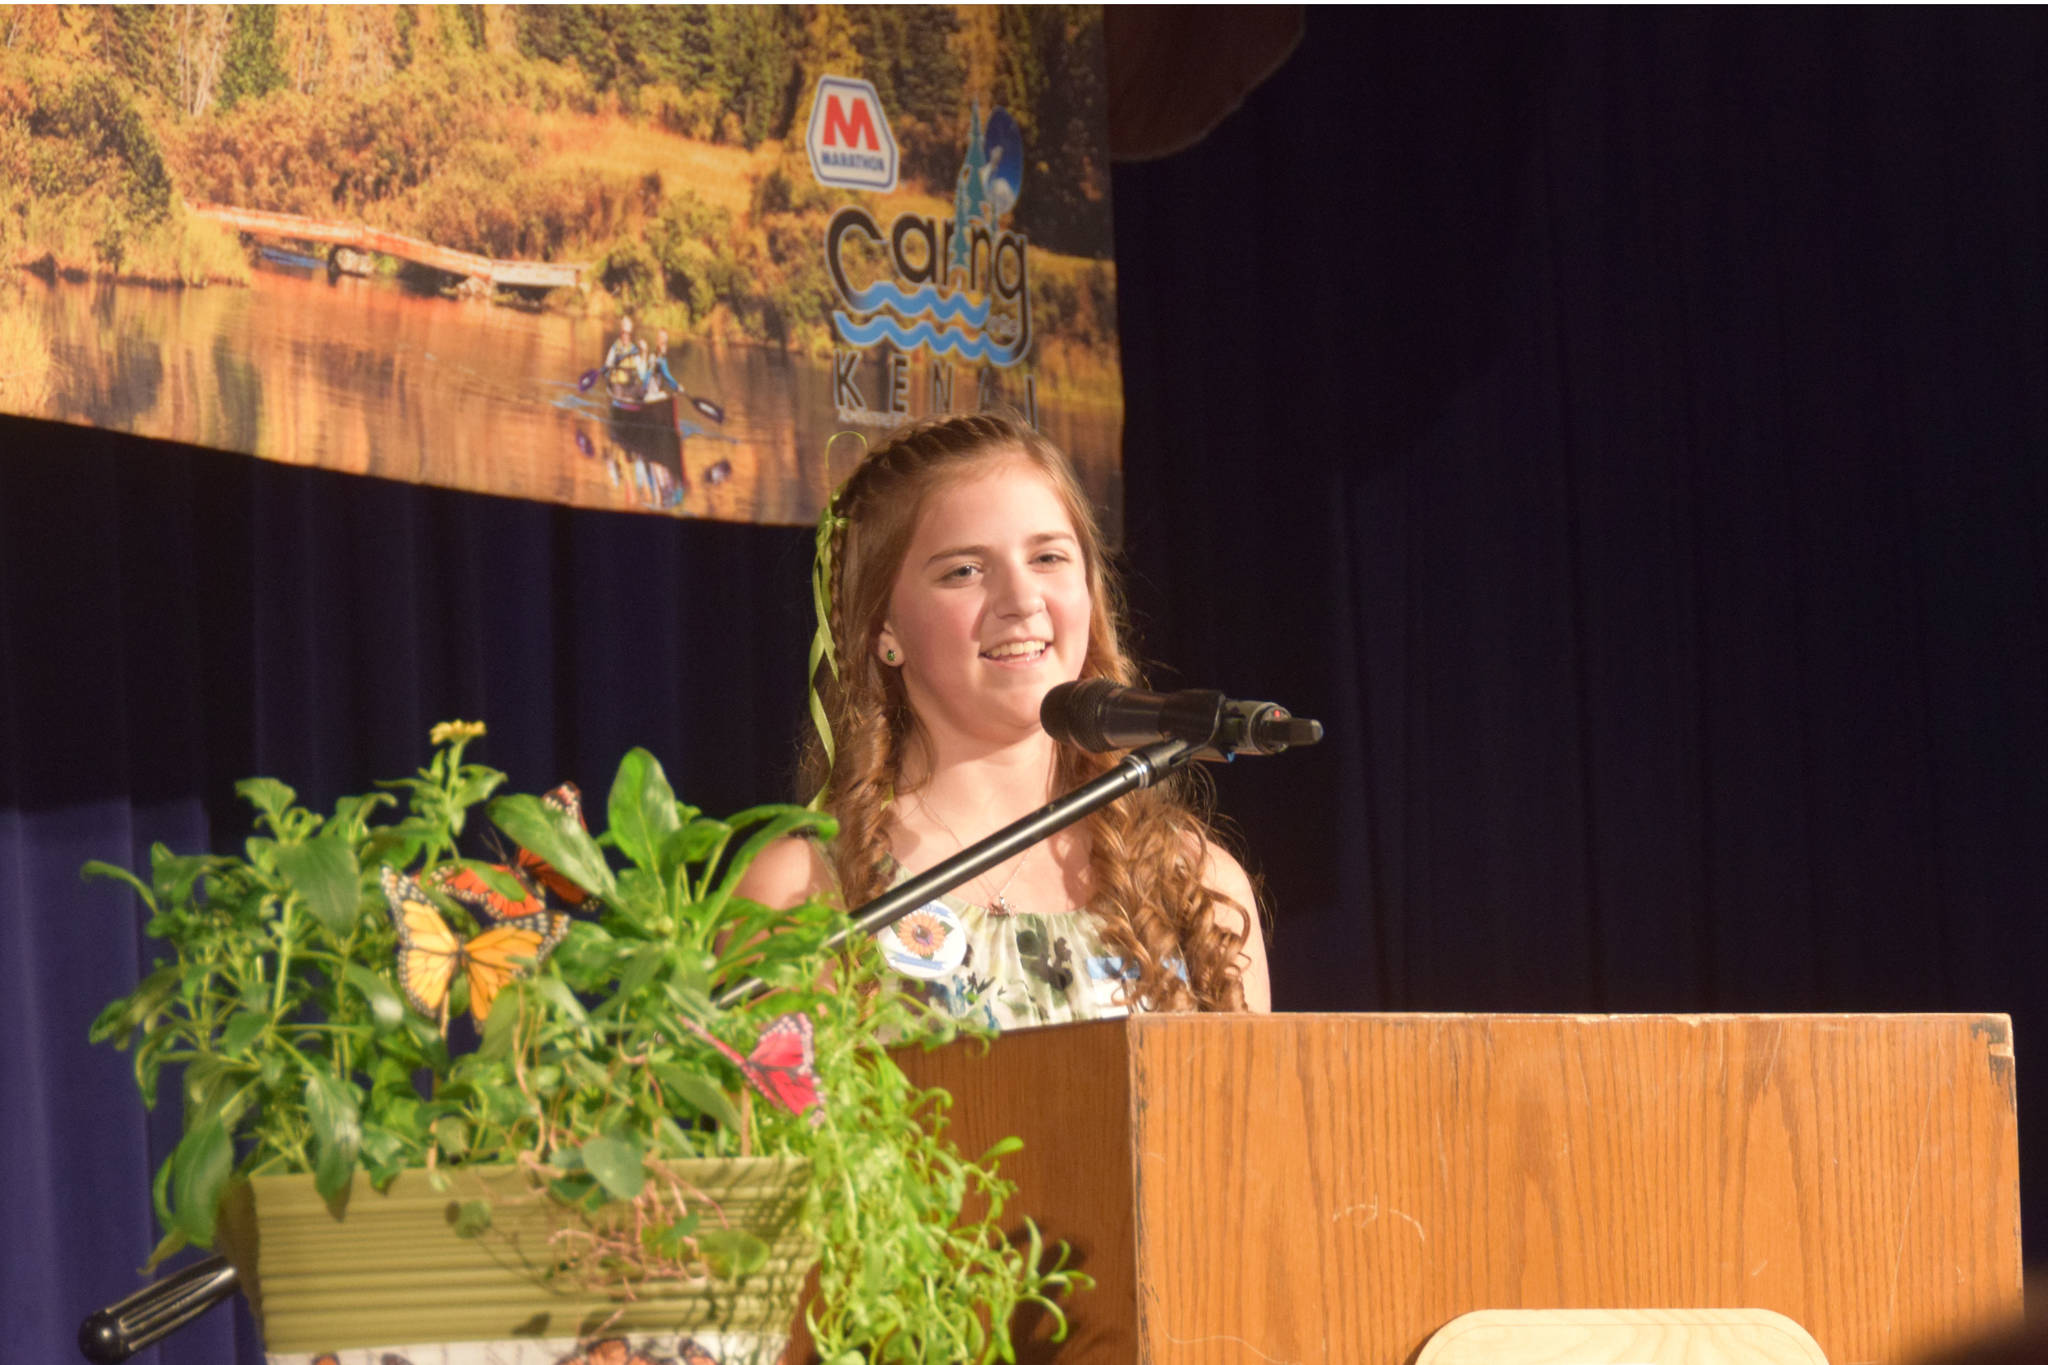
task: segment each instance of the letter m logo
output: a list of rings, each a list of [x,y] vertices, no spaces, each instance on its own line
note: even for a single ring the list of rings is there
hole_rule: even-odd
[[[837,93],[826,96],[823,141],[827,147],[860,147],[879,152],[880,145],[868,102],[854,100],[850,116],[846,111],[846,105]]]
[[[899,151],[876,89],[868,81],[829,75],[819,79],[806,132],[806,146],[815,178],[825,186],[871,191],[890,191],[897,186]]]

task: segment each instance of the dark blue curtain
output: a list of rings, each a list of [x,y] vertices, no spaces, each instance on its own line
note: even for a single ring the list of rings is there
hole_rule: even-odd
[[[1323,747],[1217,772],[1218,795],[1272,893],[1276,995],[1285,1009],[2010,1010],[2026,1056],[2048,953],[2048,335],[2046,23],[2031,12],[1315,12],[1297,56],[1200,146],[1116,173],[1129,556],[1137,621],[1157,679],[1280,700],[1329,725]],[[531,791],[565,777],[600,786],[626,746],[653,747],[691,799],[716,810],[785,793],[801,711],[808,534],[553,509],[333,476],[54,425],[1,421],[0,442],[0,911],[14,950],[2,957],[0,1321],[23,1358],[66,1359],[79,1317],[127,1291],[153,1238],[146,1181],[176,1126],[175,1097],[145,1120],[119,1054],[84,1046],[85,1023],[147,960],[132,907],[77,865],[240,839],[234,778],[269,772],[321,802],[417,763],[435,719],[486,717],[484,757]],[[254,1358],[221,1312],[158,1351],[166,1365]],[[2021,1154],[2037,1231],[2048,1148],[2028,1129]]]

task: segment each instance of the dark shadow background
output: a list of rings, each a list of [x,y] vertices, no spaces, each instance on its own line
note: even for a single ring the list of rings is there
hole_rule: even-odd
[[[1312,11],[1302,49],[1206,141],[1165,161],[1118,168],[1115,186],[1127,411],[1127,544],[1137,616],[1156,679],[1279,700],[1329,725],[1323,747],[1219,772],[1218,790],[1272,896],[1276,998],[1288,1010],[2010,1010],[2026,1061],[2048,941],[2048,611],[2048,274],[2044,252],[2045,21],[2032,11]],[[417,765],[434,720],[485,716],[493,731],[478,753],[533,791],[566,777],[599,788],[626,747],[654,748],[689,799],[716,811],[785,793],[801,706],[809,532],[668,522],[376,483],[39,422],[0,419],[0,1012],[1,1320],[18,1357],[65,1360],[79,1317],[127,1292],[152,1240],[147,1177],[176,1134],[175,1099],[144,1123],[121,1055],[84,1046],[86,1022],[148,959],[128,903],[75,875],[86,857],[140,862],[150,842],[231,845],[247,827],[232,781],[268,772],[319,803]],[[259,1358],[220,1313],[160,1350],[165,1363]],[[2038,1124],[2022,1135],[2024,1171],[2048,1170]],[[2032,1178],[2029,1226],[2048,1217]]]

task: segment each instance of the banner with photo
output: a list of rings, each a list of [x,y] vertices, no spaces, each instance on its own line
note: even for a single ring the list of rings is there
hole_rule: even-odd
[[[15,6],[0,12],[0,298],[0,409],[339,470],[566,504],[782,524],[809,522],[860,446],[834,432],[880,430],[932,412],[1010,405],[1068,450],[1113,522],[1120,514],[1121,418],[1101,10],[1093,6],[114,6]]]

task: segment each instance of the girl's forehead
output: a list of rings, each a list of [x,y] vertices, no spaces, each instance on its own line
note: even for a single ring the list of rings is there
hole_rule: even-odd
[[[961,468],[936,482],[922,499],[915,534],[924,532],[933,522],[950,516],[975,513],[1029,515],[1044,512],[1049,503],[1069,531],[1072,520],[1055,480],[1020,451],[1000,454]]]

